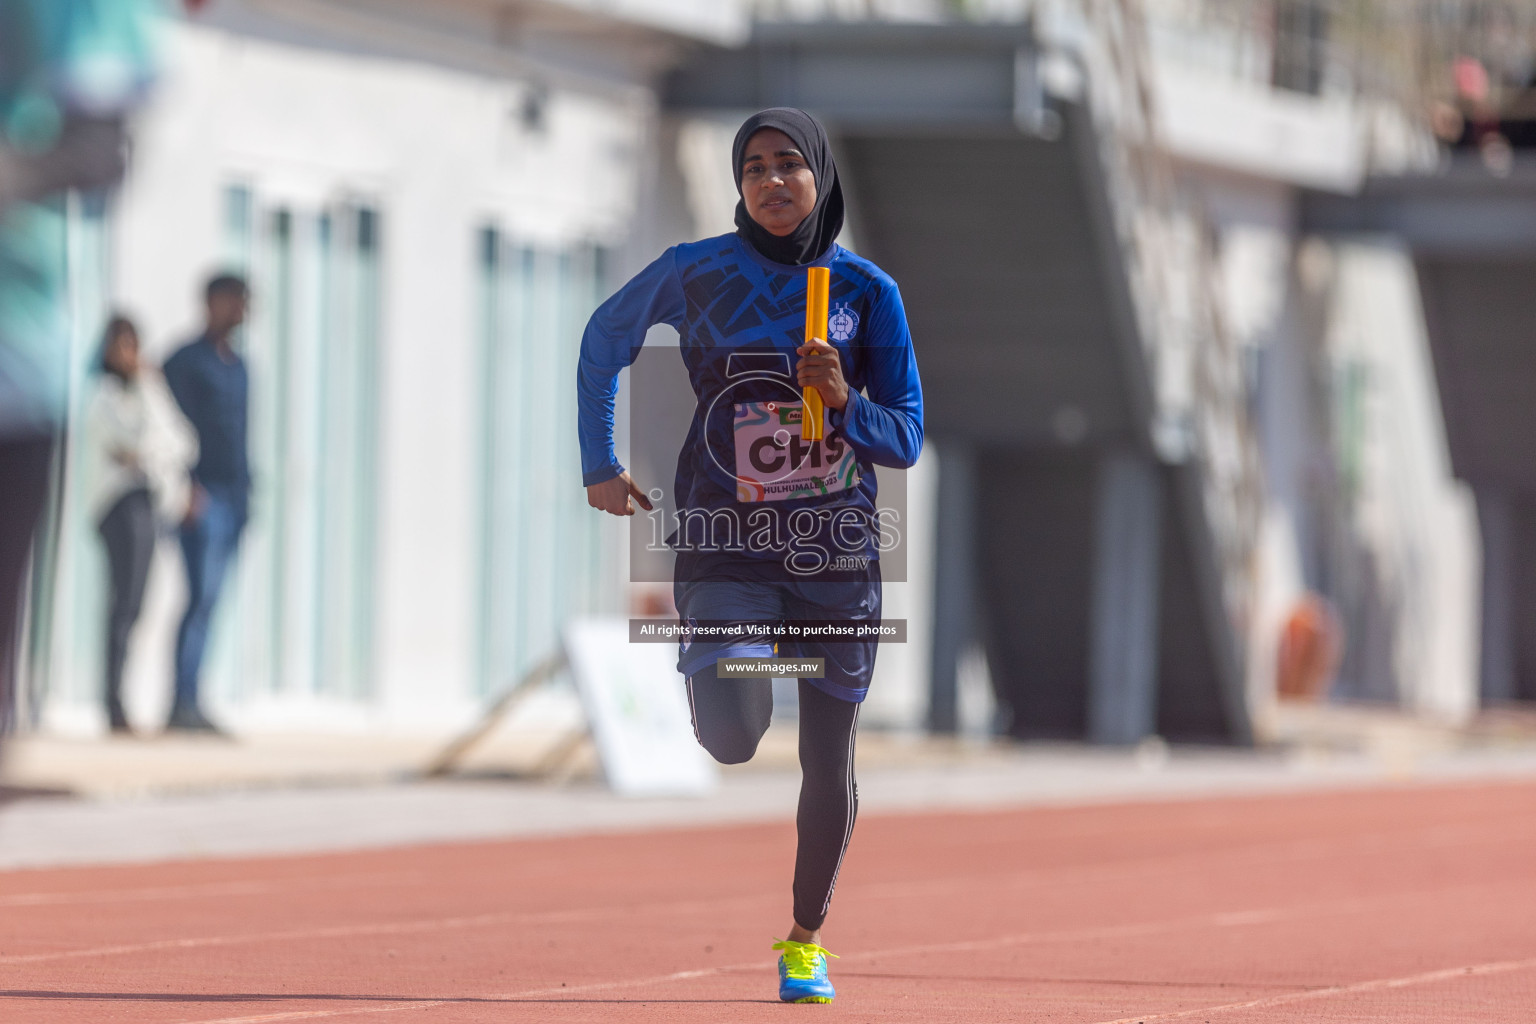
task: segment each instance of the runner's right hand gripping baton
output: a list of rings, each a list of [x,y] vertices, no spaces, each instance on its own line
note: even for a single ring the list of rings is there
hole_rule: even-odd
[[[827,340],[828,332],[830,269],[823,267],[811,267],[807,270],[805,340],[819,339]],[[814,385],[803,388],[802,419],[802,441],[823,440],[824,409],[822,397]]]

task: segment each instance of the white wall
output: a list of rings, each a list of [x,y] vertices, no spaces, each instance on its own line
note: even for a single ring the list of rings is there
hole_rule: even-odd
[[[1422,714],[1450,722],[1464,722],[1477,708],[1479,537],[1471,490],[1453,477],[1412,259],[1399,240],[1385,238],[1355,240],[1336,246],[1335,302],[1330,321],[1330,349],[1336,361],[1352,361],[1365,369],[1365,394],[1362,406],[1363,451],[1357,524],[1366,543],[1379,555],[1380,586],[1388,593],[1392,630],[1391,656],[1402,704]]]
[[[1419,713],[1455,721],[1475,708],[1476,528],[1469,499],[1450,472],[1411,262],[1402,250],[1382,240],[1331,248],[1299,239],[1295,211],[1297,186],[1344,192],[1356,191],[1373,165],[1396,170],[1425,166],[1424,134],[1393,108],[1326,89],[1316,98],[1268,86],[1267,53],[1249,53],[1211,26],[1192,29],[1176,1],[1152,5],[1153,78],[1160,140],[1175,158],[1179,185],[1203,208],[1217,240],[1219,280],[1213,282],[1226,326],[1246,355],[1257,397],[1257,426],[1264,467],[1265,502],[1258,543],[1248,671],[1251,704],[1261,725],[1273,705],[1278,640],[1285,618],[1322,570],[1307,559],[1339,560],[1318,535],[1324,497],[1319,472],[1335,458],[1326,417],[1345,363],[1364,368],[1369,389],[1364,415],[1366,457],[1352,530],[1369,555],[1385,621],[1355,622],[1374,636],[1346,636],[1346,645],[1378,644],[1390,634],[1391,651],[1377,661],[1400,703]],[[1329,566],[1335,577],[1351,567]]]
[[[1282,183],[1200,165],[1182,164],[1179,173],[1180,184],[1197,195],[1215,237],[1216,279],[1212,283],[1224,323],[1256,388],[1256,438],[1263,472],[1263,506],[1257,536],[1246,670],[1250,711],[1261,730],[1274,701],[1276,656],[1282,624],[1306,589],[1302,552],[1309,509],[1306,478],[1315,443],[1307,409],[1309,372],[1303,328],[1297,321],[1290,269],[1294,253],[1294,192]]]

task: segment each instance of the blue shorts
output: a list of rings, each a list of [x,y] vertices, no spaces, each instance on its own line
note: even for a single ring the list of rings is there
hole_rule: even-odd
[[[777,623],[789,620],[834,620],[839,622],[880,624],[882,587],[877,561],[871,561],[861,579],[844,582],[710,579],[674,582],[674,594],[681,622]],[[677,669],[688,677],[722,657],[824,658],[825,677],[806,680],[827,694],[854,703],[863,701],[868,691],[879,640],[873,638],[834,640],[809,639],[781,641],[777,646],[765,640],[681,641]]]

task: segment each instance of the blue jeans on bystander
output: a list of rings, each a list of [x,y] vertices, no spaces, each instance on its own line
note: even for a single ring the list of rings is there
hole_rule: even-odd
[[[179,712],[192,712],[199,707],[199,677],[212,617],[221,587],[244,525],[244,512],[226,497],[209,491],[198,518],[181,528],[181,540],[188,580],[188,605],[178,633],[175,660],[175,688],[173,717]]]

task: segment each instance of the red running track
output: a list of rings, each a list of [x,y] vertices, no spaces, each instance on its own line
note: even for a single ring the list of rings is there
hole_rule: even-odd
[[[1536,783],[1506,783],[1089,807],[870,817],[860,821],[826,934],[840,997],[831,1007],[777,1004],[770,941],[787,926],[793,830],[788,824],[608,836],[457,844],[351,854],[0,873],[0,1023],[358,1021],[366,1022],[611,1021],[911,1021],[1188,1022],[1369,1021],[1500,1024],[1536,1020]]]

